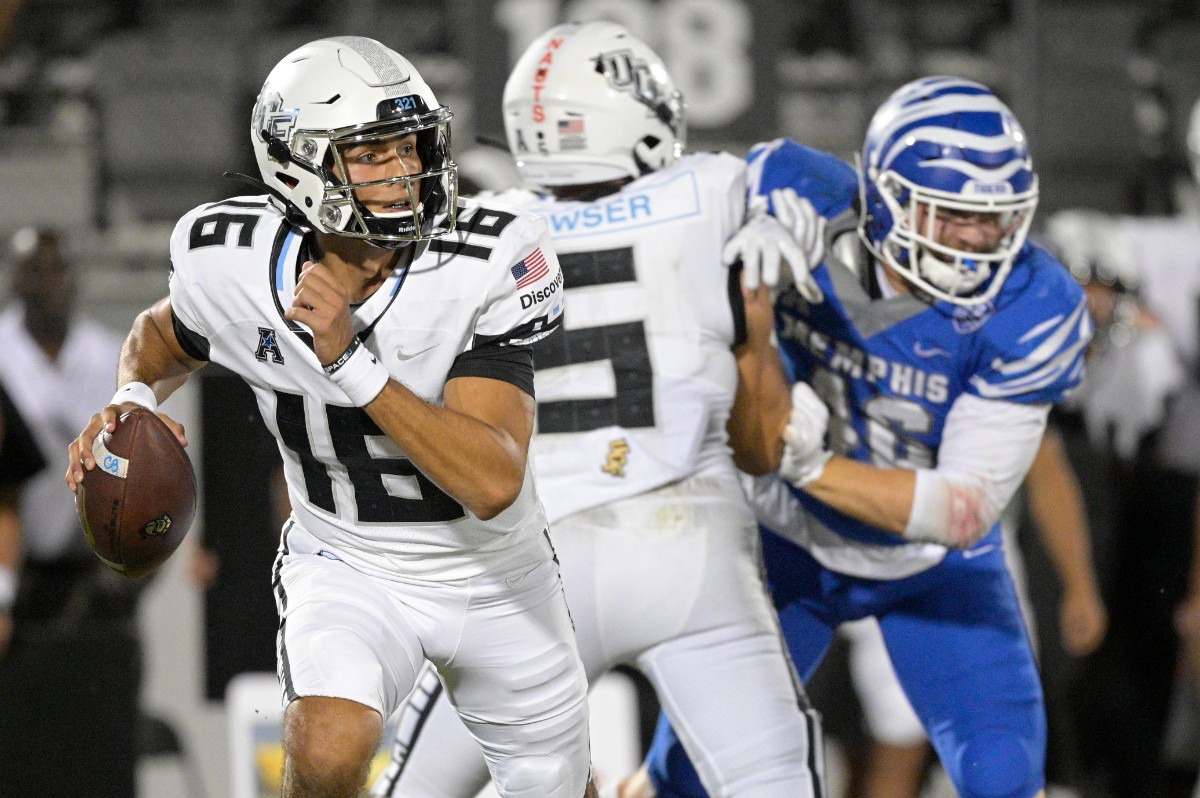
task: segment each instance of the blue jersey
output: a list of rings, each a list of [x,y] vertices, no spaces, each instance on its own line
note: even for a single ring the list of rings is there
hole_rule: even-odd
[[[874,260],[856,237],[858,181],[853,168],[836,158],[785,139],[757,147],[750,155],[751,192],[766,195],[775,188],[792,187],[827,219],[826,258],[812,273],[827,301],[810,305],[792,288],[777,299],[776,327],[781,351],[792,381],[809,381],[830,410],[829,446],[836,453],[880,467],[934,468],[949,409],[961,395],[1023,403],[1055,403],[1079,383],[1083,374],[1083,355],[1092,331],[1083,292],[1053,255],[1034,243],[1025,243],[999,293],[987,304],[967,307],[906,293],[883,299],[876,285]],[[820,523],[843,537],[869,544],[896,546],[913,545],[842,514],[797,489],[796,496]]]

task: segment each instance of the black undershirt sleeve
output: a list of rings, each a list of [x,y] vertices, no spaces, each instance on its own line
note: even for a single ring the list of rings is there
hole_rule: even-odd
[[[728,270],[727,288],[734,325],[734,339],[730,349],[735,349],[746,342],[748,336],[744,300],[741,284],[741,276],[743,269],[742,261],[738,260]]]
[[[210,360],[210,344],[206,338],[186,327],[180,320],[177,314],[172,313],[172,324],[175,335],[183,351],[194,359],[207,362]]]
[[[459,355],[452,365],[446,381],[458,377],[480,377],[500,380],[514,385],[533,397],[534,393],[534,381],[533,350],[531,345],[503,345],[496,342],[486,344],[470,350]]]

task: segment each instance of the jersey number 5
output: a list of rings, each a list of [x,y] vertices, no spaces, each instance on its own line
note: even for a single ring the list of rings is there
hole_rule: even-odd
[[[538,433],[573,433],[614,426],[630,429],[655,426],[653,372],[644,323],[640,320],[575,329],[563,329],[535,344],[535,367],[539,370],[607,360],[611,365],[615,383],[615,396],[610,398],[578,399],[537,402]],[[565,284],[571,292],[567,307],[575,307],[594,299],[593,295],[576,289],[636,281],[633,251],[630,247],[603,251],[558,254]]]

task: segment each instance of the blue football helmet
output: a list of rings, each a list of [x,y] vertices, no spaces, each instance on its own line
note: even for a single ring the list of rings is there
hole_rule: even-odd
[[[1038,190],[1024,132],[1009,108],[983,85],[955,77],[929,77],[910,82],[893,93],[877,110],[868,128],[860,166],[860,188],[863,213],[858,231],[874,255],[899,273],[911,285],[937,299],[968,307],[990,301],[998,292],[1026,238],[1037,202]],[[993,214],[1001,232],[998,245],[990,252],[967,251],[936,240],[938,213]]]

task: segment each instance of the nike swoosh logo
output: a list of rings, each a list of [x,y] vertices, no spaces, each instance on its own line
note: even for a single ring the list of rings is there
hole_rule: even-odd
[[[419,349],[408,351],[397,349],[396,354],[397,359],[403,361],[409,360],[430,350],[433,349],[436,344]]]
[[[974,549],[963,550],[962,555],[964,559],[972,559],[988,553],[996,549],[996,544],[988,544]]]
[[[514,588],[522,582],[526,576],[528,572],[508,577],[504,580],[509,588]]]
[[[923,358],[928,358],[936,356],[943,356],[948,357],[950,353],[933,345],[927,349],[919,342],[915,342],[913,348],[913,350],[916,355]]]

